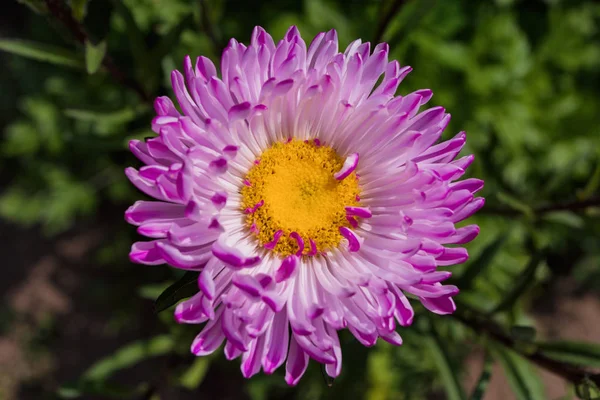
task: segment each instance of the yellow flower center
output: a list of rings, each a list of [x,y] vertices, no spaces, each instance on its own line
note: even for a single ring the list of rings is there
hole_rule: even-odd
[[[355,172],[342,180],[336,180],[333,175],[340,170],[344,161],[331,147],[320,145],[314,141],[303,142],[295,139],[286,143],[276,143],[262,153],[256,164],[251,168],[246,176],[246,185],[241,188],[242,202],[242,210],[247,214],[246,223],[255,234],[261,246],[271,248],[278,232],[279,239],[272,250],[282,256],[298,253],[299,247],[297,240],[289,235],[293,232],[298,233],[304,242],[303,256],[311,254],[310,239],[315,243],[318,253],[338,246],[342,237],[338,227],[351,227],[345,212],[345,206],[358,206],[360,190]]]

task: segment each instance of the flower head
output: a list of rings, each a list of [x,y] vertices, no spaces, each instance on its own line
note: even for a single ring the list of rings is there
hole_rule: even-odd
[[[125,172],[135,186],[158,201],[139,201],[126,211],[126,219],[152,240],[133,244],[130,256],[133,261],[151,265],[167,263],[178,268],[200,271],[198,294],[176,306],[175,317],[180,323],[205,324],[190,348],[195,355],[211,354],[225,341],[224,352],[228,360],[241,356],[242,375],[249,377],[262,370],[270,374],[285,362],[286,380],[291,386],[299,381],[311,358],[323,364],[331,377],[339,375],[343,358],[337,331],[347,329],[365,346],[373,346],[379,337],[398,346],[402,342],[395,325],[410,326],[414,315],[407,293],[437,315],[451,313],[456,309],[452,298],[458,291],[456,286],[442,284],[451,274],[436,268],[461,263],[469,256],[464,248],[456,246],[472,240],[479,232],[477,225],[454,227],[481,207],[484,200],[473,195],[484,183],[476,179],[459,180],[474,157],[456,158],[466,140],[463,132],[445,142],[437,143],[450,118],[441,106],[419,111],[432,95],[431,90],[420,90],[404,96],[395,96],[397,87],[412,68],[388,60],[388,44],[378,44],[371,52],[370,43],[352,42],[343,53],[338,52],[336,31],[318,34],[308,47],[294,26],[276,46],[270,35],[257,26],[248,47],[232,39],[222,55],[220,76],[209,58],[185,59],[184,73],[172,72],[172,83],[181,111],[165,96],[155,101],[157,116],[151,125],[159,137],[130,143],[131,151],[146,165],[137,170],[130,168]]]

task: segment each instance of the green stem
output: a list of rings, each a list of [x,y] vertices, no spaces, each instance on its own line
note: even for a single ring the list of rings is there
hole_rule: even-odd
[[[600,207],[600,195],[583,200],[576,200],[568,202],[546,205],[533,208],[533,213],[536,215],[541,215],[557,211],[577,211],[584,210],[591,207]],[[506,216],[519,216],[523,214],[519,210],[510,208],[490,207],[484,207],[481,211],[485,214],[492,214]]]
[[[558,361],[548,357],[537,348],[525,351],[513,338],[506,334],[500,325],[484,316],[483,314],[461,303],[458,310],[453,315],[453,317],[479,334],[483,334],[510,349],[516,352],[531,362],[551,372],[576,385],[578,385],[587,380],[592,382],[597,385],[600,385],[600,373],[594,373],[582,367],[569,363]]]
[[[90,39],[84,29],[82,24],[73,17],[71,11],[63,0],[44,0],[50,14],[70,31],[76,41],[83,45]],[[116,65],[108,54],[104,58],[102,64],[115,80],[133,90],[145,103],[151,103],[151,99],[140,84],[136,81],[127,77]]]
[[[394,2],[387,12],[382,12],[382,16],[378,25],[376,32],[374,36],[373,43],[377,44],[377,43],[381,42],[386,31],[394,16],[399,12],[401,8],[406,2],[406,0],[395,0]]]

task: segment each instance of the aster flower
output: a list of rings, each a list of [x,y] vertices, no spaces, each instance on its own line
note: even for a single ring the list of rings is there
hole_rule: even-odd
[[[175,70],[170,77],[181,112],[167,96],[156,99],[153,129],[159,136],[143,142],[132,140],[130,150],[146,165],[137,170],[129,167],[125,172],[135,186],[158,201],[138,201],[126,211],[126,221],[138,226],[138,232],[152,240],[134,243],[130,255],[131,261],[151,265],[166,263],[181,269],[199,271],[199,293],[176,306],[175,317],[180,323],[205,324],[190,347],[195,355],[211,354],[225,342],[224,351],[227,359],[241,358],[241,371],[246,378],[262,370],[269,374],[285,363],[287,384],[296,385],[306,369],[310,358],[322,363],[330,377],[338,377],[343,363],[338,331],[346,328],[365,346],[373,346],[379,338],[399,346],[402,342],[395,325],[410,326],[414,313],[407,295],[436,314],[448,314],[456,310],[452,298],[458,291],[456,286],[442,284],[452,273],[436,269],[464,262],[469,255],[460,245],[472,240],[479,232],[477,225],[454,227],[481,207],[484,201],[472,195],[484,185],[479,179],[458,180],[473,160],[472,156],[455,159],[466,141],[464,132],[436,145],[450,118],[440,106],[421,111],[432,95],[431,90],[419,90],[405,96],[395,96],[396,90],[411,68],[388,60],[388,44],[379,44],[371,51],[370,44],[356,40],[340,54],[335,30],[317,35],[308,47],[294,26],[277,45],[264,29],[256,27],[248,47],[232,39],[222,55],[220,77],[214,64],[207,57],[198,57],[194,65],[186,57],[183,74]]]

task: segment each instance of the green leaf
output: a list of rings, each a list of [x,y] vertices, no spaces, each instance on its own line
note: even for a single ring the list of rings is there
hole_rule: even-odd
[[[50,45],[18,39],[0,39],[0,50],[5,51],[20,56],[40,61],[71,68],[83,68],[84,64],[83,59],[75,53],[65,49]]]
[[[137,116],[139,112],[130,107],[128,107],[121,110],[103,112],[105,111],[99,111],[79,109],[65,109],[64,114],[68,117],[82,121],[101,122],[108,122],[116,124],[121,124],[129,122]]]
[[[331,26],[335,26],[341,42],[347,42],[352,39],[350,33],[352,29],[350,22],[345,13],[337,9],[333,2],[328,2],[320,0],[305,0],[304,3],[306,20],[315,30],[321,30],[330,29]]]
[[[113,0],[113,3],[117,12],[123,19],[125,23],[125,29],[131,52],[137,66],[144,66],[148,59],[148,51],[146,43],[145,44],[144,34],[137,24],[131,11],[123,1],[119,0]]]
[[[46,3],[42,0],[17,0],[17,2],[25,5],[31,9],[33,11],[39,14],[44,14],[47,12],[47,8]]]
[[[67,384],[60,387],[57,391],[58,397],[64,399],[72,399],[79,398],[83,396],[98,396],[102,398],[123,399],[135,398],[147,390],[147,384],[142,384],[135,388],[109,383],[102,381],[90,381],[82,380],[73,384]]]
[[[180,384],[184,387],[190,390],[196,389],[202,382],[208,370],[210,363],[210,359],[206,357],[197,357],[185,373],[181,376],[180,380]]]
[[[130,367],[148,358],[163,355],[168,353],[174,348],[174,342],[172,337],[168,335],[160,335],[147,340],[136,341],[123,347],[113,354],[97,362],[88,369],[84,375],[84,379],[96,381],[106,379],[117,371],[123,369]]]
[[[556,360],[594,368],[600,368],[600,345],[592,343],[565,341],[558,341],[554,342],[538,343],[538,349],[548,357]]]
[[[600,397],[600,389],[590,378],[585,378],[582,382],[575,386],[575,390],[578,397],[583,400],[598,400]]]
[[[85,17],[87,9],[87,6],[88,0],[71,0],[71,6],[72,14],[73,16],[76,20],[82,22]]]
[[[472,261],[458,279],[457,285],[465,290],[471,287],[473,282],[477,276],[485,270],[492,262],[505,242],[508,235],[505,233],[500,233],[496,238],[483,249],[478,258]]]
[[[472,394],[469,398],[471,400],[482,400],[484,396],[490,381],[492,373],[493,361],[492,357],[487,353],[484,363],[482,371],[478,379]]]
[[[193,296],[199,291],[197,282],[199,273],[195,271],[187,271],[184,276],[172,285],[167,288],[157,299],[155,303],[155,312],[158,313],[170,307],[175,304],[180,300]]]
[[[500,346],[494,346],[491,348],[495,358],[500,362],[505,372],[508,381],[517,399],[518,400],[548,400],[545,394],[543,385],[539,377],[535,372],[531,364],[526,360],[512,351]]]
[[[511,337],[518,341],[531,342],[533,341],[536,335],[536,331],[535,328],[528,326],[512,326],[510,329],[510,333]]]
[[[180,41],[180,38],[184,30],[190,26],[191,22],[193,22],[193,17],[194,16],[190,15],[181,21],[166,34],[162,37],[160,41],[154,48],[150,54],[150,59],[156,62],[160,62],[164,56],[170,53],[177,45]]]
[[[583,200],[587,199],[593,195],[600,187],[600,159],[596,165],[594,172],[586,185],[584,189],[583,189],[577,193],[577,197]]]
[[[585,222],[583,218],[575,213],[571,211],[557,211],[548,213],[543,216],[543,220],[548,222],[561,224],[571,228],[577,229],[581,229],[585,226]]]
[[[498,312],[507,310],[511,308],[532,283],[534,279],[536,271],[543,258],[543,252],[538,252],[532,256],[528,264],[518,278],[517,278],[515,283],[509,291],[505,294],[503,298],[498,304],[489,314],[494,314]]]
[[[156,133],[151,130],[148,128],[143,128],[143,129],[136,131],[133,132],[122,140],[122,148],[128,148],[130,140],[138,140],[143,141],[149,138],[151,138],[156,137]]]
[[[531,219],[534,215],[534,211],[531,207],[520,200],[504,192],[498,192],[497,196],[498,200],[511,208],[521,212]]]
[[[165,283],[151,284],[147,284],[142,286],[137,289],[137,293],[140,297],[145,299],[154,300],[168,287],[169,283],[167,282]]]
[[[86,67],[88,74],[93,74],[97,72],[101,65],[106,53],[107,46],[105,41],[103,41],[94,46],[90,41],[86,41],[85,46],[85,51]]]
[[[448,400],[465,400],[466,396],[461,385],[461,381],[457,373],[458,371],[452,365],[450,361],[450,357],[446,348],[446,345],[440,337],[432,323],[431,331],[431,335],[429,338],[430,348],[441,376],[442,381],[444,385]]]

